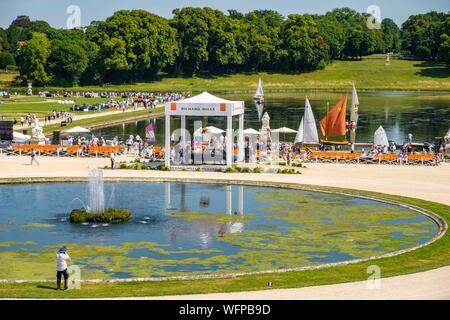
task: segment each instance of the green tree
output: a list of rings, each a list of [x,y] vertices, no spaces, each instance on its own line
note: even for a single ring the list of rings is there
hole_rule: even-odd
[[[437,56],[441,40],[441,35],[444,34],[443,30],[444,24],[449,14],[433,12],[410,16],[408,20],[402,25],[402,48],[405,53],[414,55],[426,59],[433,58]]]
[[[11,53],[7,51],[2,51],[4,52],[0,52],[0,69],[4,69],[8,66],[13,66],[16,64],[15,61],[14,57]]]
[[[52,51],[48,60],[48,66],[53,78],[53,83],[60,85],[72,86],[78,84],[81,76],[89,65],[88,56],[84,48],[79,44],[75,42],[68,42],[57,40],[52,42]]]
[[[278,65],[278,62],[285,53],[280,48],[282,44],[281,31],[284,21],[283,16],[278,12],[270,10],[257,10],[247,13],[245,16],[245,20],[249,25],[248,31],[249,35],[249,54],[247,66],[248,70],[256,71],[265,70],[273,70],[274,66]]]
[[[441,37],[442,42],[439,48],[439,56],[440,60],[444,61],[449,67],[450,65],[450,36],[446,34],[443,34]]]
[[[178,46],[180,51],[176,61],[175,70],[177,72],[184,71],[194,75],[199,70],[201,66],[207,62],[209,58],[208,46],[209,40],[209,27],[208,22],[210,20],[206,11],[200,8],[187,7],[187,8],[173,10],[174,16],[170,23],[177,31]]]
[[[282,36],[284,49],[287,53],[287,59],[289,70],[296,71],[317,69],[316,68],[321,64],[328,62],[328,52],[322,37],[319,35],[316,23],[312,16],[308,15],[290,14],[283,27]]]
[[[329,13],[323,16],[314,16],[318,27],[319,33],[323,38],[328,48],[330,59],[338,59],[342,58],[342,53],[344,49],[346,41],[346,29],[343,23],[342,23],[333,15]]]
[[[39,33],[33,33],[31,40],[26,41],[20,52],[21,59],[20,72],[20,79],[24,82],[31,82],[37,86],[46,85],[50,80],[46,70],[46,66],[47,60],[50,54],[50,42],[45,34]]]
[[[100,53],[101,61],[101,68],[103,75],[103,81],[120,82],[126,80],[125,72],[130,69],[127,58],[126,44],[124,40],[120,38],[113,38],[105,40],[102,44]]]
[[[106,46],[106,50],[102,50],[102,57],[107,70],[111,70],[115,69],[125,71],[128,78],[147,79],[154,75],[163,68],[174,63],[176,57],[178,52],[178,47],[176,41],[176,30],[171,27],[166,19],[155,15],[143,10],[122,10],[116,12],[103,23],[98,26],[98,30],[101,47]],[[115,47],[120,51],[117,53],[113,50]]]
[[[10,50],[10,46],[9,45],[7,33],[4,29],[0,28],[0,52],[3,51],[8,51]]]
[[[81,84],[100,84],[102,81],[102,76],[100,66],[100,47],[94,42],[86,40],[80,43],[84,49],[86,53],[88,59],[88,63],[87,67],[84,72],[81,76],[80,81]]]
[[[388,52],[399,52],[401,48],[401,37],[400,30],[396,23],[393,20],[389,19],[383,19],[382,24],[383,40],[385,48]]]

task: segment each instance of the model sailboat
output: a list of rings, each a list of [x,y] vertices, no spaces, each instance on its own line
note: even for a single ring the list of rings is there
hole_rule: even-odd
[[[295,141],[296,143],[313,144],[319,143],[319,139],[317,129],[316,123],[309,100],[306,98],[305,102],[305,106],[304,115],[302,118],[297,134]]]
[[[326,116],[322,119],[320,123],[322,135],[325,139],[321,139],[321,142],[330,144],[343,145],[348,143],[346,140],[346,118],[347,96],[343,96],[340,100],[332,109],[327,112]]]
[[[259,80],[258,87],[256,93],[254,97],[255,102],[261,104],[264,102],[264,91],[263,89],[261,77]]]
[[[374,136],[374,145],[377,146],[389,146],[389,141],[386,133],[383,127],[381,126],[375,131]]]

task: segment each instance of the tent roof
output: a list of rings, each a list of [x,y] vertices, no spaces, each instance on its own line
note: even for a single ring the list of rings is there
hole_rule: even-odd
[[[206,91],[204,91],[204,92],[198,95],[182,100],[177,101],[177,103],[191,103],[195,104],[202,103],[233,103],[233,101],[228,100],[215,96],[211,94]]]
[[[250,128],[243,131],[244,134],[253,135],[261,135],[261,132],[258,131],[252,128]]]
[[[89,133],[90,131],[91,130],[78,126],[75,127],[70,129],[65,132],[69,133]]]
[[[286,127],[282,127],[282,128],[271,130],[271,132],[276,133],[297,133],[297,131]]]

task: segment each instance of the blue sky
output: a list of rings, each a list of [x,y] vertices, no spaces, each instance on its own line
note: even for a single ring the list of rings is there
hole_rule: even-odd
[[[81,10],[81,21],[83,26],[87,25],[93,20],[103,20],[119,9],[144,9],[170,19],[173,9],[188,6],[202,7],[206,6],[216,8],[225,12],[229,9],[236,9],[242,12],[246,12],[257,9],[273,9],[285,15],[292,13],[314,13],[321,14],[337,7],[350,7],[360,12],[366,12],[369,5],[378,5],[381,10],[381,18],[390,18],[400,25],[412,14],[423,13],[433,11],[450,12],[450,0],[444,0],[312,0],[180,0],[0,0],[0,27],[8,27],[12,20],[19,15],[28,15],[33,20],[45,20],[55,27],[65,27],[68,16],[66,12],[67,7],[71,5],[78,5]]]

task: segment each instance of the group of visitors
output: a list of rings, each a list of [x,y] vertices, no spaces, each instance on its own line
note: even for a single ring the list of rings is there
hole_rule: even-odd
[[[38,92],[38,96],[45,97],[51,95],[52,97],[56,97],[77,98],[84,97],[89,98],[98,97],[110,99],[116,99],[120,98],[131,99],[142,99],[155,100],[158,102],[165,102],[176,101],[184,98],[189,96],[183,93],[173,92],[162,93],[160,92],[125,92],[113,91],[91,92],[69,91],[58,91],[52,92],[48,91]]]
[[[46,125],[51,121],[58,120],[65,121],[69,123],[73,122],[75,116],[74,113],[73,113],[66,111],[62,111],[54,110],[48,115],[44,116],[44,125]],[[22,128],[26,125],[27,127],[31,127],[34,122],[36,118],[36,114],[28,114],[20,117],[20,124]],[[13,122],[16,126],[18,123],[17,119],[16,120],[15,118]]]

